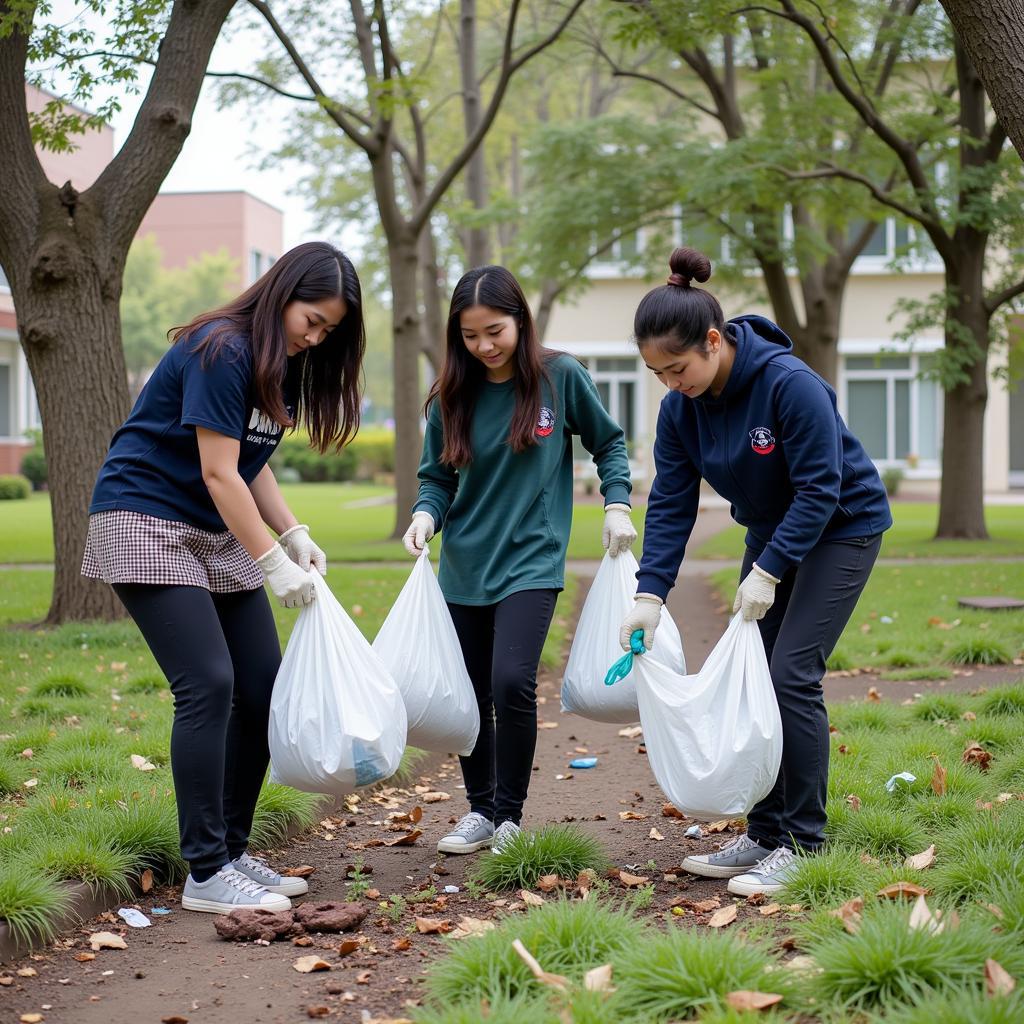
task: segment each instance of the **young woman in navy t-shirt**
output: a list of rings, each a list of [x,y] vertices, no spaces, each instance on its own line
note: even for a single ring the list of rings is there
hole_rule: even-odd
[[[792,343],[780,328],[761,316],[741,316],[726,322],[716,297],[690,284],[710,278],[711,261],[691,248],[672,253],[668,283],[647,293],[637,309],[633,331],[644,362],[670,390],[661,403],[654,448],[656,474],[649,500],[635,606],[621,625],[620,642],[627,650],[633,630],[642,629],[649,650],[664,601],[675,580],[696,517],[702,477],[730,502],[733,518],[747,528],[746,549],[733,611],[759,623],[784,728],[782,764],[774,789],[747,814],[748,831],[715,853],[686,857],[683,869],[706,877],[729,878],[728,890],[738,895],[778,893],[796,869],[796,851],[813,852],[823,843],[829,752],[829,728],[822,687],[825,664],[852,613],[877,556],[882,534],[892,523],[885,490],[871,459],[840,417],[830,385],[792,354]]]
[[[122,427],[115,434],[94,488],[82,573],[110,583],[139,627],[171,687],[175,704],[171,749],[182,853],[191,866],[181,902],[185,909],[223,913],[240,906],[286,909],[308,888],[302,879],[284,878],[246,852],[255,807],[269,759],[267,733],[270,698],[281,655],[264,581],[286,608],[311,602],[327,558],[289,509],[267,464],[285,429],[302,423],[317,450],[339,449],[359,428],[359,379],[365,344],[359,280],[349,259],[328,243],[310,242],[290,250],[239,298],[178,330]]]

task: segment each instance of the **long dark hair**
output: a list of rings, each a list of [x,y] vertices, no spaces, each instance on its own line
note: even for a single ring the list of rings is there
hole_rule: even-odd
[[[671,273],[667,283],[648,292],[640,302],[634,318],[634,337],[639,348],[654,339],[671,351],[680,353],[697,347],[706,356],[708,330],[714,326],[724,338],[728,337],[723,311],[717,299],[708,291],[692,287],[691,281],[705,282],[711,277],[711,262],[703,253],[691,248],[682,247],[674,250],[669,261]]]
[[[558,354],[543,349],[522,288],[512,273],[503,267],[490,265],[469,270],[457,283],[452,296],[446,334],[446,353],[441,375],[432,387],[424,407],[425,412],[436,398],[440,400],[444,443],[440,461],[454,468],[467,465],[472,461],[470,426],[477,397],[486,378],[484,365],[468,352],[461,331],[460,315],[465,309],[479,305],[494,309],[515,318],[518,324],[518,341],[513,356],[516,403],[507,442],[517,454],[537,443],[535,433],[542,401],[542,381],[549,381],[545,363]]]
[[[268,271],[236,299],[215,310],[203,313],[173,333],[174,344],[191,339],[197,331],[209,324],[215,325],[196,347],[204,360],[215,358],[230,335],[245,334],[252,350],[254,399],[261,411],[281,426],[293,427],[301,421],[306,426],[313,447],[324,453],[332,446],[338,451],[357,431],[360,419],[362,362],[366,348],[360,282],[350,259],[327,242],[305,242],[293,248],[280,257]],[[347,314],[323,342],[292,358],[301,361],[300,394],[294,421],[287,413],[282,388],[287,369],[287,343],[282,322],[285,306],[294,300],[313,301],[335,297],[344,299]]]

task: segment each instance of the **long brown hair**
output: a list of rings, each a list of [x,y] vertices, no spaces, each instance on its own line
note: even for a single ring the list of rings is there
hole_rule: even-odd
[[[486,379],[486,367],[467,350],[461,331],[460,315],[466,309],[479,305],[499,311],[516,319],[518,326],[518,341],[513,355],[516,404],[508,435],[508,443],[516,454],[537,443],[535,432],[542,402],[542,381],[550,383],[545,363],[558,354],[542,348],[526,298],[516,278],[506,268],[490,265],[469,270],[458,282],[453,292],[446,332],[446,353],[441,375],[432,387],[424,407],[425,412],[435,399],[439,398],[444,440],[441,461],[453,468],[468,465],[473,457],[470,435],[472,417],[478,395]]]
[[[301,243],[280,257],[271,268],[241,295],[218,309],[206,312],[172,333],[174,344],[192,339],[204,326],[214,325],[196,346],[204,362],[217,357],[228,338],[242,333],[248,340],[253,359],[253,396],[261,411],[284,428],[304,423],[314,447],[324,454],[332,445],[337,451],[357,433],[360,417],[362,374],[365,340],[360,283],[354,267],[346,255],[326,242]],[[299,398],[295,418],[290,418],[284,404],[283,385],[288,365],[287,344],[283,324],[284,309],[291,301],[313,301],[336,297],[345,300],[346,314],[323,342],[291,358],[301,361]]]

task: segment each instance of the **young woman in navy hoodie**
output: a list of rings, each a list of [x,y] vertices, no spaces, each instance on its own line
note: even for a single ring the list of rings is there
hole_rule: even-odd
[[[878,554],[882,534],[892,523],[885,491],[874,465],[838,413],[833,388],[792,353],[792,343],[782,330],[764,317],[745,315],[726,322],[716,297],[692,284],[710,278],[711,261],[693,249],[681,248],[672,253],[668,283],[647,293],[635,313],[634,336],[647,366],[670,389],[660,407],[654,450],[656,477],[650,494],[635,605],[621,626],[620,640],[625,650],[634,630],[643,629],[645,646],[650,650],[662,605],[675,580],[696,517],[702,477],[731,502],[733,518],[747,528],[745,553],[733,610],[759,622],[783,723],[783,762],[774,789],[748,813],[748,831],[715,853],[688,857],[682,867],[699,876],[729,878],[728,891],[741,895],[778,892],[792,873],[797,851],[814,852],[823,843],[830,734],[822,687],[826,662],[850,617]]]

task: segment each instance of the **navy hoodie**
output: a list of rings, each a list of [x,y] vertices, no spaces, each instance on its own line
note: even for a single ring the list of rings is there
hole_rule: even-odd
[[[731,502],[732,518],[747,528],[746,545],[755,552],[758,566],[779,580],[821,541],[878,535],[892,525],[886,493],[874,464],[838,414],[834,390],[792,352],[792,342],[782,330],[765,318],[748,314],[728,322],[736,345],[735,360],[725,387],[716,398],[709,390],[693,399],[671,390],[661,402],[654,448],[656,473],[646,514],[643,554],[638,577],[638,591],[665,598],[673,585],[698,511],[699,486],[702,477]]]

